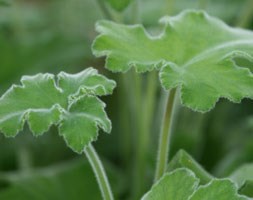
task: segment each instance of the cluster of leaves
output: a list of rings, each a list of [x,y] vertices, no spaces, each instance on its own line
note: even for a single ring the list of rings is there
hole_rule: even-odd
[[[245,174],[252,172],[252,165],[248,165],[244,166],[236,171],[228,178],[222,179],[218,179],[213,177],[207,172],[188,154],[184,151],[180,150],[175,156],[169,164],[168,171],[158,182],[153,185],[150,191],[143,196],[142,200],[160,200],[164,199],[187,200],[200,200],[207,199],[238,200],[245,200],[250,199],[243,195],[253,195],[248,191],[252,191],[253,187],[250,184],[252,179]],[[237,194],[239,190],[241,194]],[[244,188],[247,187],[247,190]]]
[[[96,24],[97,31],[101,33],[96,39],[93,45],[93,53],[97,56],[107,56],[105,67],[114,72],[127,72],[133,65],[138,72],[143,72],[150,71],[156,68],[160,71],[159,75],[162,86],[167,90],[177,87],[180,88],[182,104],[196,111],[205,112],[213,108],[218,99],[222,97],[230,100],[234,102],[240,102],[242,98],[246,97],[253,98],[252,91],[253,77],[249,69],[237,66],[233,59],[238,57],[252,61],[253,47],[252,32],[235,28],[231,28],[218,19],[211,17],[204,12],[200,11],[191,11],[187,10],[174,17],[165,17],[160,20],[165,26],[164,30],[159,36],[152,36],[140,25],[131,26],[118,24],[110,21],[101,21]]]
[[[159,71],[159,75],[162,86],[167,90],[174,88],[179,88],[181,95],[182,104],[196,111],[205,112],[213,108],[219,98],[226,98],[234,102],[240,102],[243,97],[253,98],[252,88],[253,82],[253,77],[249,69],[238,65],[235,61],[238,58],[253,61],[253,32],[228,27],[221,21],[208,15],[201,11],[186,11],[175,17],[164,17],[161,21],[164,26],[164,30],[159,36],[152,36],[141,25],[127,26],[108,21],[102,21],[97,24],[97,29],[100,33],[93,45],[93,51],[96,56],[107,56],[106,67],[114,72],[127,72],[133,65],[138,72],[147,72],[155,69]],[[49,74],[40,74],[33,76],[26,76],[22,78],[21,85],[15,85],[0,98],[0,129],[6,136],[13,137],[23,128],[26,121],[35,136],[39,136],[46,131],[53,125],[58,126],[59,134],[63,136],[68,146],[76,152],[81,153],[85,146],[97,138],[99,128],[109,133],[111,129],[111,123],[105,112],[105,104],[97,96],[111,94],[116,84],[112,81],[99,74],[93,68],[89,68],[75,75],[61,73],[56,76]],[[222,199],[245,200],[249,198],[238,194],[238,189],[243,195],[252,190],[252,180],[246,181],[243,173],[249,168],[243,168],[231,175],[230,179],[216,179],[207,173],[185,153],[181,153],[179,161],[171,160],[168,171],[142,199],[147,200],[173,199],[177,200]],[[121,1],[107,0],[114,9],[120,11],[126,8],[130,0]]]
[[[105,132],[110,132],[111,128],[111,123],[104,110],[105,104],[95,96],[111,94],[116,84],[114,81],[108,79],[103,76],[98,74],[96,69],[88,68],[81,72],[73,75],[62,72],[55,76],[51,74],[38,74],[34,76],[24,76],[21,80],[22,86],[14,85],[0,98],[0,129],[5,135],[14,137],[23,127],[26,120],[31,130],[35,136],[39,136],[50,128],[51,125],[57,125],[59,129],[59,134],[63,136],[68,146],[72,148],[76,152],[81,153],[85,146],[97,138],[98,132],[98,127],[102,128]]]

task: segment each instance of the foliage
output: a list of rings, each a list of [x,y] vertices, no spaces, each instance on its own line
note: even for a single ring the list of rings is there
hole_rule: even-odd
[[[127,72],[123,75],[108,74],[118,81],[118,88],[113,97],[105,99],[113,127],[113,133],[108,137],[102,134],[94,145],[102,157],[116,199],[139,199],[150,187],[151,189],[142,199],[232,199],[246,199],[253,196],[253,184],[251,175],[253,158],[252,115],[253,109],[251,100],[245,99],[238,105],[222,99],[226,98],[239,103],[243,97],[252,98],[252,32],[236,28],[232,28],[225,24],[252,29],[253,5],[252,0],[212,0],[184,0],[176,1],[156,0],[120,0],[74,1],[64,0],[58,1],[28,0],[18,1],[0,0],[0,90],[4,91],[17,81],[22,74],[51,73],[23,77],[20,83],[10,88],[0,99],[0,131],[16,139],[5,138],[0,133],[0,199],[101,199],[95,179],[100,177],[93,175],[87,163],[77,163],[71,158],[76,156],[58,135],[64,137],[66,143],[76,152],[87,151],[90,142],[96,140],[99,128],[109,132],[112,127],[104,109],[106,105],[99,98],[105,94],[111,93],[115,83],[107,79],[95,80],[92,86],[82,82],[83,72],[72,75],[86,66],[94,66],[104,73],[103,69],[104,63],[102,59],[94,59],[90,51],[90,46],[95,36],[94,24],[97,19],[106,18],[116,22],[100,20],[96,26],[100,34],[93,44],[93,54],[106,57],[106,67],[112,71]],[[173,129],[168,167],[164,176],[152,186],[157,138],[163,114],[164,92],[159,90],[156,76],[158,70],[161,85],[167,90],[177,87],[182,103],[191,109],[179,106],[176,98]],[[203,11],[187,10],[178,15],[182,10],[203,8],[210,16]],[[155,71],[151,73],[135,74],[131,68],[135,68],[139,72]],[[192,110],[206,112],[213,108],[219,99],[214,109],[203,115]],[[158,19],[165,15],[177,15],[173,17],[163,17],[158,24]],[[121,176],[113,177],[119,171],[123,172]],[[69,72],[52,75],[62,70]],[[42,138],[32,137],[41,135],[46,132]],[[122,25],[138,23],[143,25]],[[103,77],[92,70],[96,76]]]
[[[252,60],[252,38],[253,34],[251,32],[229,27],[219,20],[210,16],[203,12],[189,11],[185,11],[175,17],[165,17],[160,20],[165,26],[163,33],[157,36],[152,36],[146,32],[142,25],[138,25],[130,26],[117,24],[109,21],[101,21],[96,24],[97,31],[101,33],[96,39],[93,45],[93,51],[96,56],[107,56],[105,67],[115,72],[124,72],[134,66],[138,72],[143,72],[152,70],[156,68],[160,69],[160,79],[163,86],[166,90],[179,87],[181,94],[181,100],[184,105],[198,111],[205,112],[213,108],[215,104],[220,97],[226,98],[234,102],[240,102],[242,98],[247,97],[252,98],[251,87],[253,83],[252,75],[248,69],[244,68],[238,67],[233,60],[238,57]],[[193,24],[198,24],[198,27],[192,28]],[[236,84],[239,87],[231,87]]]
[[[59,73],[56,78],[53,74],[40,74],[33,76],[24,76],[21,80],[22,86],[14,85],[0,98],[0,130],[7,136],[15,136],[23,127],[26,120],[31,130],[35,136],[41,135],[49,129],[51,125],[59,125],[59,134],[64,137],[67,144],[75,151],[80,153],[86,145],[95,140],[98,134],[98,127],[102,128],[105,132],[110,132],[111,128],[111,124],[104,110],[105,104],[95,96],[110,94],[115,86],[115,82],[108,79],[101,75],[99,75],[95,69],[89,68],[81,72],[73,75],[65,73]],[[85,130],[83,132],[79,130]]]
[[[203,186],[198,186],[199,181],[196,177],[193,172],[185,168],[181,168],[169,173],[165,174],[151,189],[141,200],[168,200],[172,199],[177,200],[202,200],[206,199],[229,200],[246,200],[250,198],[248,198],[237,194],[235,185],[228,179],[215,179]]]

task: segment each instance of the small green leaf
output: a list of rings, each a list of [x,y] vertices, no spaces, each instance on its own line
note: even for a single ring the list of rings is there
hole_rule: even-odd
[[[212,175],[211,175],[201,166],[186,152],[183,150],[179,150],[176,155],[172,158],[168,165],[168,166],[167,170],[170,172],[176,169],[181,168],[187,168],[191,170],[195,173],[196,177],[199,178],[200,182],[200,184],[205,184],[209,182],[213,179]]]
[[[111,132],[111,123],[106,114],[104,110],[105,104],[95,96],[82,96],[70,105],[69,111],[63,115],[63,119],[59,128],[60,135],[64,137],[66,141],[71,148],[76,151],[81,152],[86,145],[97,138],[98,134],[98,127],[102,128],[106,132]]]
[[[190,195],[197,189],[198,184],[198,180],[195,176],[191,171],[184,168],[181,169],[178,169],[170,173],[166,173],[151,189],[148,193],[146,193],[142,200],[187,200]]]
[[[118,11],[122,11],[129,5],[132,0],[107,0],[107,1],[113,9],[117,10]]]
[[[226,98],[234,102],[240,102],[243,97],[253,98],[252,88],[253,82],[253,77],[249,69],[237,66],[234,60],[239,57],[253,62],[253,33],[249,31],[236,28],[231,28],[218,19],[210,16],[202,11],[191,11],[187,10],[174,17],[164,17],[161,21],[165,27],[163,32],[157,36],[152,36],[140,25],[123,25],[107,21],[101,21],[97,23],[96,28],[100,34],[94,42],[92,47],[94,55],[99,56],[107,56],[106,61],[106,67],[112,71],[117,72],[125,72],[134,66],[138,72],[143,72],[152,70],[156,68],[160,70],[160,79],[163,86],[167,91],[176,87],[180,88],[182,104],[196,111],[205,112],[213,108],[219,98]]]
[[[26,120],[34,135],[40,135],[49,129],[52,124],[56,125],[61,124],[60,129],[60,134],[63,135],[67,143],[74,151],[79,152],[89,143],[97,138],[98,132],[98,127],[102,128],[105,132],[110,132],[111,128],[110,122],[104,110],[105,104],[96,97],[96,95],[104,95],[111,94],[115,86],[115,82],[104,77],[98,74],[96,69],[89,68],[75,75],[73,75],[61,72],[57,77],[51,74],[40,74],[33,76],[24,76],[21,80],[21,86],[15,85],[10,88],[0,99],[0,131],[7,136],[15,136],[23,127]]]
[[[188,199],[191,200],[248,200],[249,198],[242,196],[237,194],[237,190],[235,184],[231,181],[227,179],[223,179],[217,180],[219,179],[215,179],[208,184],[204,186],[200,186],[196,192]]]

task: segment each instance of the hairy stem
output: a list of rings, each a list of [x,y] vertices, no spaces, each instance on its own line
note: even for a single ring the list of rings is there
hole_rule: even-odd
[[[173,118],[174,102],[175,104],[176,89],[172,89],[170,92],[168,99],[166,103],[166,107],[164,116],[163,121],[162,128],[160,136],[158,149],[157,162],[156,168],[155,181],[157,181],[164,173],[165,172],[168,160],[169,149],[170,141],[171,129]]]
[[[240,16],[236,23],[236,25],[240,27],[247,28],[250,24],[251,20],[253,16],[253,2],[252,0],[248,0],[245,4],[243,9],[240,15],[238,16]]]
[[[103,200],[114,200],[111,188],[103,166],[93,146],[91,144],[87,146],[84,151],[91,165],[94,172],[102,194],[103,198]]]
[[[113,18],[105,3],[105,0],[97,0],[97,4],[98,4],[100,8],[103,13],[104,17],[109,20],[112,20]]]

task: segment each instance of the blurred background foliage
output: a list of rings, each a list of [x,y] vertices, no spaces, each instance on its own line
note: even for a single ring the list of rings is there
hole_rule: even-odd
[[[103,68],[104,61],[93,57],[90,49],[92,42],[96,35],[95,28],[95,22],[106,17],[100,4],[102,0],[0,0],[0,90],[1,94],[14,83],[18,83],[22,75],[30,75],[42,72],[58,73],[60,70],[72,73],[77,72],[89,66],[93,66],[103,73],[119,82],[119,86],[111,97],[104,98],[108,105],[107,110],[113,125],[112,135],[101,134],[95,145],[105,164],[117,199],[130,199],[133,165],[136,148],[134,147],[137,130],[135,123],[129,123],[130,117],[137,115],[134,110],[122,120],[121,110],[127,107],[127,102],[132,95],[120,92],[124,86],[120,83],[123,76],[111,73]],[[7,200],[32,200],[83,199],[96,200],[101,199],[95,178],[84,156],[76,155],[67,148],[54,127],[42,137],[33,138],[27,128],[14,139],[0,137],[0,199]],[[212,111],[206,114],[198,114],[178,105],[172,140],[171,158],[180,149],[184,149],[189,153],[211,173],[216,176],[223,177],[228,175],[242,164],[253,161],[253,102],[245,99],[241,104],[232,104],[222,98]],[[141,23],[154,34],[160,32],[162,27],[158,23],[159,18],[167,14],[174,15],[185,9],[192,8],[199,8],[207,10],[210,14],[220,18],[230,25],[251,29],[253,25],[253,5],[252,0],[155,0],[128,1],[126,10],[117,5],[115,12],[111,6],[114,0],[105,0],[105,4],[112,13],[115,18],[129,24],[135,21]],[[152,182],[162,109],[159,105],[162,100],[163,93],[159,89],[156,94],[154,114],[151,119],[152,125],[148,130],[152,133],[146,157],[147,166],[143,181],[146,185],[145,190],[149,188]],[[129,137],[122,136],[123,126],[128,130]],[[126,145],[122,151],[122,143]],[[141,98],[141,102],[146,100]]]

